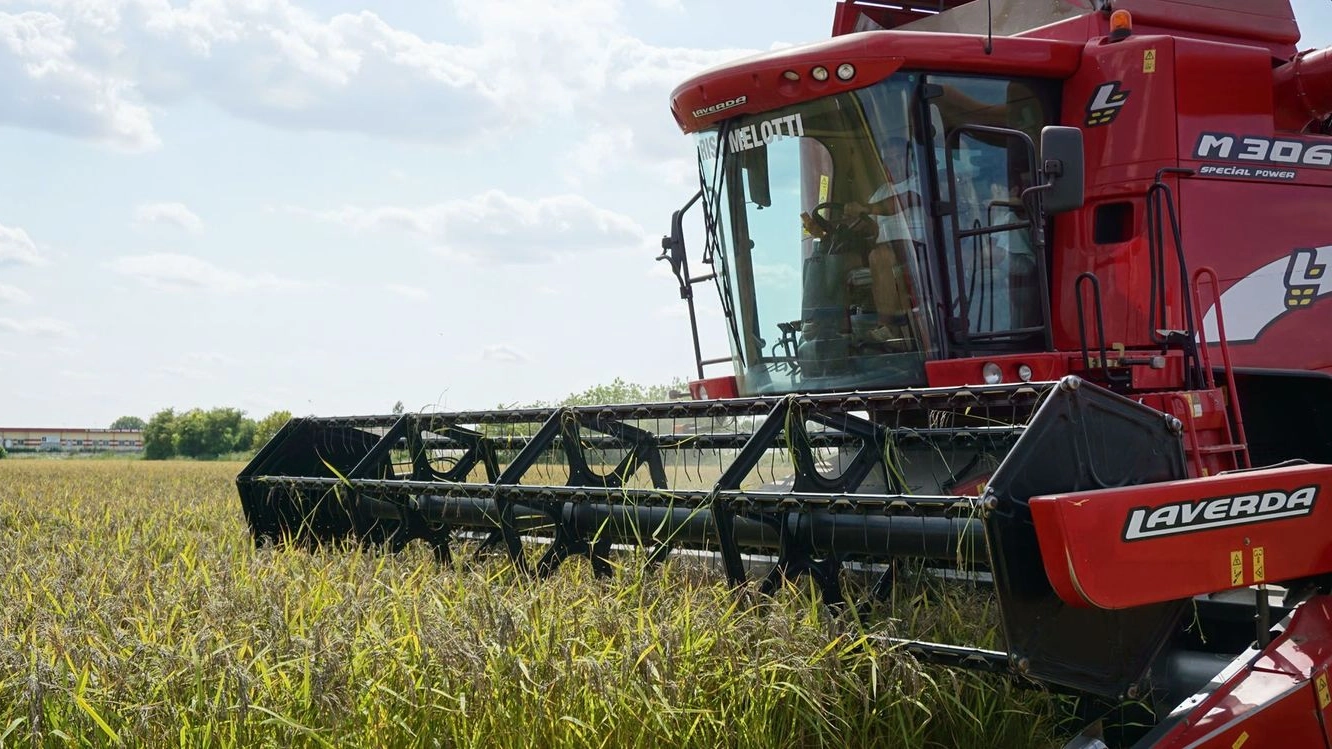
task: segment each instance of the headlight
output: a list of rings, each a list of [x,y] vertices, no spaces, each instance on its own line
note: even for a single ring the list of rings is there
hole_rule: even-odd
[[[1018,378],[1023,382],[1030,382],[1033,375],[1032,369],[1027,364],[1020,364],[1017,369]]]
[[[849,81],[855,74],[855,69],[853,65],[849,63],[842,63],[836,70],[836,74],[839,79],[843,81]]]
[[[824,81],[828,80],[829,72],[826,67],[818,66],[811,69],[811,76],[818,81]]]
[[[999,365],[993,362],[986,362],[982,369],[982,373],[984,382],[989,385],[996,385],[1002,382],[1003,377],[1001,369]]]

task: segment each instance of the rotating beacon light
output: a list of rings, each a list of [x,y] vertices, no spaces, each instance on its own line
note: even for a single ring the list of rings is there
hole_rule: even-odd
[[[1109,40],[1113,42],[1121,41],[1131,35],[1132,31],[1132,18],[1130,12],[1124,9],[1120,9],[1112,12],[1110,19],[1110,25]]]

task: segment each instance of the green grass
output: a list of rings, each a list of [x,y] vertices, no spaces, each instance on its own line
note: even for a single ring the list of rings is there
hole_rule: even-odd
[[[27,460],[0,463],[0,746],[136,746],[757,747],[860,746],[923,747],[1020,747],[1052,745],[1053,698],[1015,689],[998,679],[925,667],[882,644],[882,635],[924,628],[932,638],[995,646],[992,602],[977,592],[943,599],[936,582],[902,586],[895,608],[867,628],[829,615],[810,592],[792,588],[774,600],[728,589],[711,569],[685,558],[648,577],[627,557],[613,580],[595,580],[584,564],[567,564],[552,581],[519,579],[503,560],[441,570],[423,548],[392,557],[357,551],[313,553],[253,549],[231,484],[239,464]]]

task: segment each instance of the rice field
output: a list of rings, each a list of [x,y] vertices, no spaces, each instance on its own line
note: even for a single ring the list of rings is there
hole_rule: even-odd
[[[241,464],[184,462],[0,460],[0,746],[565,747],[822,747],[1054,747],[1055,699],[994,678],[923,667],[881,640],[913,628],[931,638],[998,647],[991,601],[983,592],[941,597],[937,581],[922,578],[898,591],[896,602],[866,625],[828,613],[812,592],[794,587],[773,600],[725,587],[719,575],[698,559],[678,558],[650,576],[628,557],[612,580],[595,579],[585,564],[567,564],[552,581],[520,579],[502,559],[441,568],[422,547],[391,556],[353,550],[315,554],[252,547],[232,482]]]

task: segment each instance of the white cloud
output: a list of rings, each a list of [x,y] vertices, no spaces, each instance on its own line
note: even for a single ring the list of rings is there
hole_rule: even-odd
[[[45,10],[0,14],[0,86],[10,103],[0,115],[2,122],[107,142],[128,150],[143,150],[159,143],[152,116],[166,107],[190,99],[203,99],[234,115],[284,128],[351,131],[398,139],[455,144],[549,121],[552,116],[573,115],[592,136],[584,149],[596,149],[607,132],[615,146],[630,132],[639,156],[615,151],[619,167],[681,155],[681,138],[665,109],[665,95],[687,75],[750,51],[658,47],[631,36],[621,25],[618,0],[513,0],[501,3],[457,2],[449,42],[428,39],[392,25],[370,10],[321,17],[286,0],[197,0],[177,6],[166,0],[29,0]],[[679,10],[678,0],[652,0],[660,9]]]
[[[617,164],[617,160],[606,158],[610,154],[620,154],[629,152],[634,146],[633,130],[625,125],[621,127],[603,127],[594,129],[568,151],[565,158],[568,162],[568,170],[566,174],[574,184],[581,184],[584,177],[596,177],[606,172],[608,168]]]
[[[42,258],[30,236],[22,228],[8,227],[0,224],[0,268],[9,265],[38,265],[42,263]]]
[[[654,316],[657,318],[675,321],[688,319],[688,309],[684,303],[660,306],[655,309]]]
[[[228,294],[259,290],[287,290],[307,286],[302,282],[280,278],[270,274],[247,275],[220,268],[199,258],[180,254],[161,253],[117,258],[108,265],[117,272],[136,279],[150,287],[169,291],[206,291]]]
[[[31,296],[24,290],[14,286],[5,284],[0,284],[0,304],[26,304],[32,301]]]
[[[484,347],[481,356],[482,360],[506,363],[517,363],[530,361],[531,357],[516,347],[508,344],[492,344]]]
[[[224,366],[233,365],[237,363],[236,359],[220,352],[210,351],[205,352],[190,352],[185,354],[181,357],[181,361],[186,364],[193,366],[217,367]]]
[[[656,46],[627,35],[616,35],[607,42],[604,54],[604,76],[594,94],[588,99],[591,110],[588,116],[601,127],[627,126],[632,129],[637,157],[651,161],[679,158],[682,151],[690,151],[678,127],[668,112],[668,93],[690,76],[707,68],[753,54],[757,50],[735,49],[710,50]]]
[[[7,332],[40,337],[68,337],[73,335],[73,328],[66,322],[47,317],[26,319],[22,320],[6,317],[0,317],[0,332]]]
[[[155,224],[172,226],[196,234],[203,232],[203,223],[199,216],[181,202],[159,202],[141,204],[135,208],[133,225],[142,228]]]
[[[100,141],[124,150],[139,151],[154,147],[159,142],[148,110],[140,101],[133,81],[117,73],[112,65],[99,68],[79,60],[80,43],[67,20],[48,12],[29,11],[18,13],[0,13],[0,89],[5,91],[6,106],[0,109],[0,122]]]
[[[790,265],[756,264],[752,265],[755,280],[766,286],[787,287],[799,288],[801,283],[801,277],[798,269]]]
[[[515,197],[497,190],[491,190],[474,197],[420,207],[384,206],[370,208],[351,206],[335,210],[313,211],[295,208],[291,211],[360,231],[409,233],[430,240],[439,251],[486,262],[506,264],[537,262],[583,251],[642,247],[648,238],[644,229],[631,218],[595,205],[582,196],[567,194],[531,199]]]
[[[413,300],[425,300],[429,298],[429,293],[424,289],[414,286],[399,284],[386,284],[384,288],[394,294]]]
[[[237,360],[219,352],[190,352],[181,355],[175,363],[157,368],[156,372],[175,379],[186,379],[196,381],[215,381],[222,378],[221,369],[237,364]]]
[[[450,140],[472,130],[457,127],[458,112],[473,112],[469,125],[498,118],[496,95],[487,82],[479,49],[428,41],[415,34],[391,27],[373,12],[343,13],[324,20],[286,0],[199,0],[176,6],[166,0],[33,0],[46,10],[0,14],[0,88],[17,90],[21,98],[1,115],[13,124],[104,141],[133,151],[157,146],[151,111],[192,98],[204,99],[238,116],[281,127],[357,131],[417,140]]]

